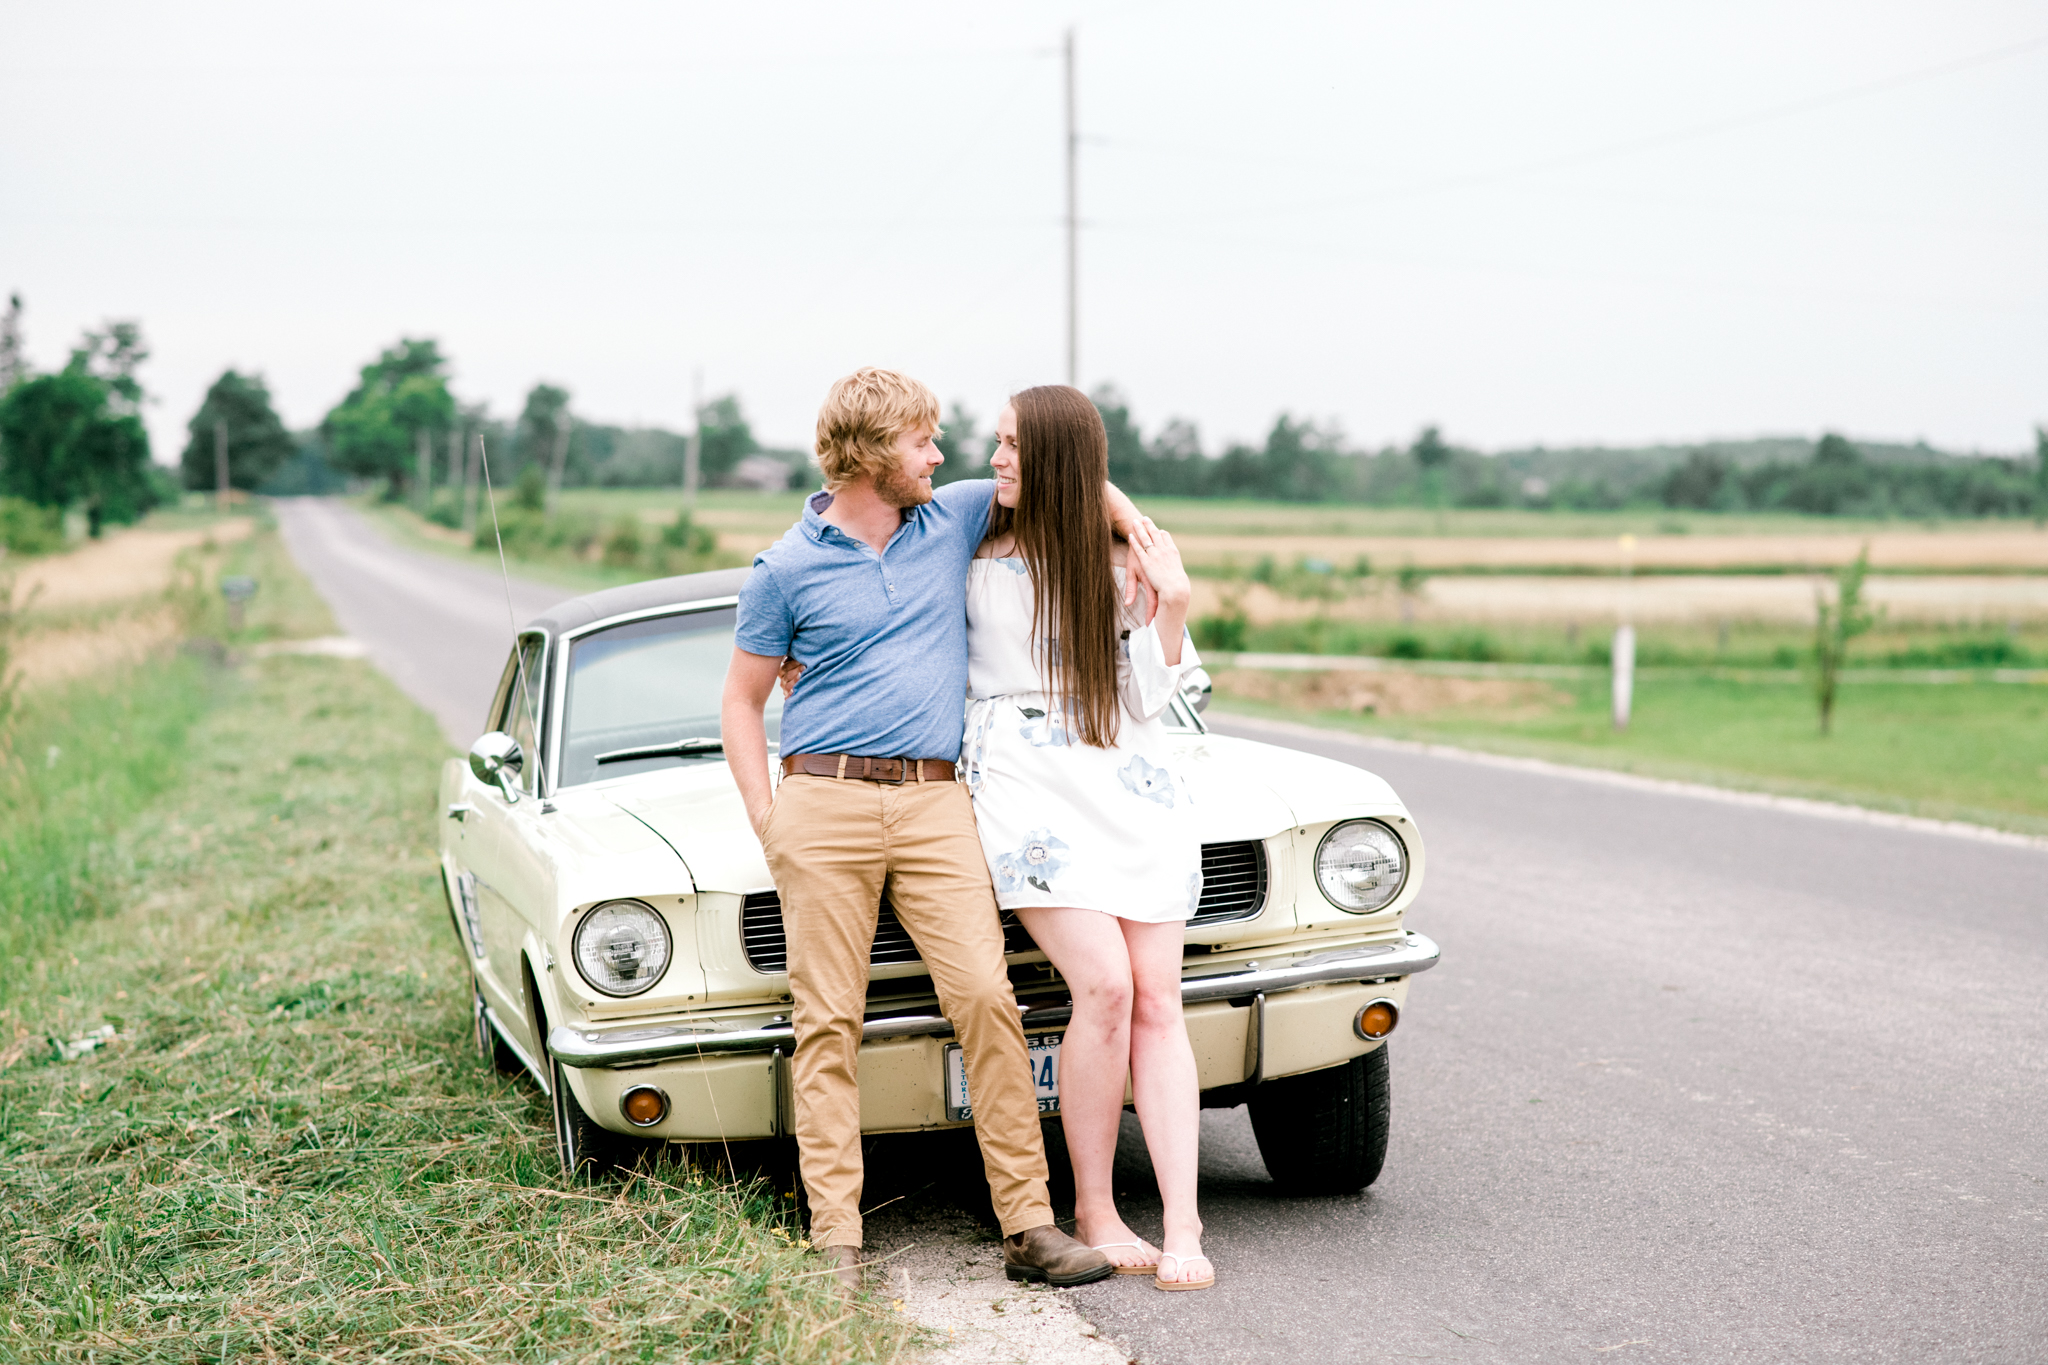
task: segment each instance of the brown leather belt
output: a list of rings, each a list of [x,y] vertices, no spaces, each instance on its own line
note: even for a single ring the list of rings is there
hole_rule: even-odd
[[[801,773],[818,776],[900,784],[907,782],[953,782],[955,766],[950,761],[931,759],[879,758],[839,754],[797,754],[782,758],[782,769],[785,776]]]

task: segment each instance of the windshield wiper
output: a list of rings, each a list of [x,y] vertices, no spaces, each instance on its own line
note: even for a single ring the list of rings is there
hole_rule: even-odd
[[[610,763],[660,757],[723,754],[723,745],[721,739],[705,737],[688,737],[678,740],[611,751],[597,755],[594,763],[601,765]]]

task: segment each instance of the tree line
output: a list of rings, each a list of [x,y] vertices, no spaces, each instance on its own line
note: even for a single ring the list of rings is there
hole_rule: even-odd
[[[1135,495],[1249,498],[1387,506],[1603,510],[1648,506],[1701,511],[1775,511],[1852,516],[2048,516],[2048,431],[2038,430],[2031,456],[1950,456],[1926,445],[1858,444],[1832,432],[1815,441],[1776,439],[1643,448],[1513,449],[1489,453],[1453,445],[1431,426],[1406,446],[1364,450],[1350,447],[1336,427],[1281,414],[1258,446],[1235,442],[1214,455],[1205,454],[1196,427],[1183,420],[1169,420],[1148,440],[1117,390],[1103,387],[1093,395],[1108,435],[1111,479]]]
[[[19,296],[0,319],[0,541],[20,549],[61,535],[61,512],[78,508],[95,536],[104,523],[130,521],[184,489],[231,488],[273,494],[321,493],[370,482],[451,525],[471,525],[486,453],[491,479],[506,486],[523,481],[546,506],[562,486],[677,486],[694,434],[605,424],[577,415],[566,387],[536,382],[516,416],[497,417],[482,403],[463,403],[451,388],[449,359],[432,338],[402,338],[360,367],[354,387],[310,430],[293,432],[281,421],[262,375],[225,369],[190,419],[176,479],[152,462],[137,371],[150,355],[138,323],[120,320],[86,332],[57,371],[37,374],[23,357]],[[1131,494],[1390,506],[1596,510],[1640,506],[1703,511],[1781,510],[1827,516],[2048,516],[2048,431],[2038,431],[2032,456],[1955,456],[1928,447],[1854,443],[1839,435],[1630,449],[1537,447],[1487,453],[1453,444],[1432,426],[1403,448],[1355,449],[1336,426],[1282,413],[1257,445],[1237,441],[1210,453],[1193,423],[1174,418],[1147,436],[1120,391],[1104,385],[1093,396],[1108,434],[1110,476]],[[702,484],[779,489],[810,477],[807,451],[764,449],[733,393],[701,404],[695,436]],[[956,402],[946,414],[940,482],[982,475],[994,440],[973,413]]]

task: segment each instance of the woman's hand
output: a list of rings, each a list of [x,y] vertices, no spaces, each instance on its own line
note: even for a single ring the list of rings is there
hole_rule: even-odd
[[[783,696],[787,699],[792,693],[803,672],[805,667],[792,656],[786,656],[779,669],[778,680]]]
[[[1192,596],[1192,586],[1176,544],[1169,532],[1153,528],[1148,546],[1134,539],[1127,544],[1127,577],[1141,575],[1156,599],[1147,622],[1156,626],[1167,664],[1177,666],[1181,653],[1181,641]]]

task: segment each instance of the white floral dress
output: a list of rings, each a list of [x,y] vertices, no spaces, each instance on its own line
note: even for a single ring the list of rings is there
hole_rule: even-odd
[[[1173,769],[1174,757],[1161,716],[1198,659],[1191,641],[1183,637],[1180,665],[1167,666],[1156,628],[1143,622],[1141,601],[1123,609],[1117,671],[1121,704],[1117,742],[1111,749],[1092,747],[1070,734],[1064,714],[1051,708],[1039,662],[1042,652],[1032,635],[1033,593],[1027,563],[1020,558],[977,558],[968,569],[969,691],[962,767],[1000,906],[1006,910],[1032,906],[1088,908],[1144,922],[1186,921],[1198,906],[1202,884],[1200,849],[1186,783]]]

